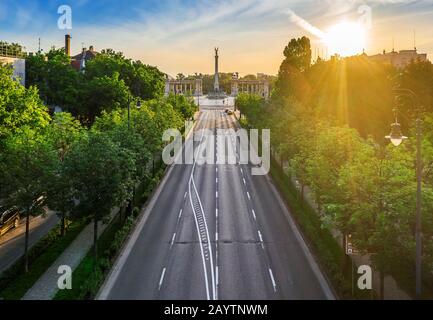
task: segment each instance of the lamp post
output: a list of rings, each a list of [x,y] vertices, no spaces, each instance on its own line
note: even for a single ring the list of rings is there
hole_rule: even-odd
[[[128,129],[130,129],[130,116],[131,118],[130,114],[131,110],[130,112],[131,106],[131,97],[129,97],[128,102]],[[140,109],[141,107],[141,103],[139,99],[138,98],[136,105],[136,109]]]
[[[416,294],[419,299],[421,297],[422,289],[422,241],[421,218],[422,196],[422,172],[423,168],[422,157],[422,121],[419,116],[419,112],[417,112],[416,127],[416,134],[417,140],[416,147],[417,151],[416,164],[417,188],[416,203],[416,225],[415,230],[416,252]],[[392,144],[398,147],[407,137],[402,135],[401,127],[397,119],[397,111],[396,114],[396,120],[391,126],[391,134],[385,137],[390,140]],[[412,97],[414,106],[420,108],[416,104],[417,98],[416,94],[412,91],[408,89],[397,89],[393,90],[397,93],[396,99],[404,96]]]

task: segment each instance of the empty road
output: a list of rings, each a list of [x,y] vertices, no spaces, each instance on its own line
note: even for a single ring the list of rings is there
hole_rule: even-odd
[[[188,300],[263,299],[334,299],[333,294],[293,223],[290,214],[267,176],[252,176],[250,165],[232,164],[203,164],[195,163],[186,165],[173,165],[145,212],[99,295],[99,299],[184,299]],[[200,141],[206,138],[203,127],[215,133],[216,129],[234,129],[238,126],[235,118],[225,114],[221,106],[201,110],[195,129],[196,135]],[[195,154],[201,153],[199,142],[195,142]],[[216,144],[214,150],[216,158],[218,148]]]

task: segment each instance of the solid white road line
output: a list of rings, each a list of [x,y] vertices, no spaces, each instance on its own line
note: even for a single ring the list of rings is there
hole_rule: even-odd
[[[160,290],[163,282],[166,270],[166,268],[164,267],[161,275],[159,283],[159,287],[158,290]]]
[[[220,267],[216,266],[216,282],[217,288],[219,285],[219,268]]]
[[[274,290],[274,292],[278,291],[276,289],[276,285],[272,270],[269,268],[269,272],[271,279]]]

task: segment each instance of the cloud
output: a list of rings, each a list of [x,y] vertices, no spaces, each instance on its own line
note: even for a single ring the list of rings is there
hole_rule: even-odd
[[[276,73],[282,57],[282,50],[290,38],[306,35],[319,39],[323,36],[323,31],[343,18],[356,18],[358,5],[366,3],[374,8],[374,31],[386,32],[380,38],[391,37],[388,33],[405,19],[419,20],[414,17],[432,17],[432,0],[417,1],[413,0],[233,0],[196,0],[161,0],[152,5],[147,1],[126,1],[123,6],[128,6],[128,10],[108,10],[114,2],[97,0],[79,0],[72,4],[74,20],[72,34],[72,43],[74,52],[80,50],[82,41],[86,46],[95,45],[96,49],[111,47],[143,62],[159,66],[164,72],[173,73],[212,72],[212,47],[220,46],[223,71],[238,71],[242,73],[264,72]],[[31,15],[22,12],[23,22],[20,30],[8,29],[1,34],[8,39],[25,43],[31,51],[37,49],[37,38],[42,36],[42,44],[47,50],[51,45],[62,46],[64,31],[56,29],[56,12],[46,12],[46,6],[39,7],[35,5],[27,7]],[[427,33],[430,24],[424,23],[424,28],[419,33],[419,43],[430,43],[432,38]],[[381,51],[384,44],[372,41],[370,51]],[[0,0],[0,10],[4,3]]]

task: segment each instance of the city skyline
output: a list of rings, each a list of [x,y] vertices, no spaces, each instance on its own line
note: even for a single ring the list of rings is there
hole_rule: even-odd
[[[335,28],[342,23],[355,23],[361,19],[360,7],[367,6],[371,9],[371,29],[366,27],[363,48],[370,55],[393,50],[412,49],[414,45],[414,31],[416,31],[416,45],[419,52],[427,53],[430,60],[433,54],[433,31],[426,28],[433,17],[433,1],[391,0],[359,1],[296,1],[259,1],[253,0],[235,1],[147,1],[143,3],[130,0],[120,4],[113,1],[96,1],[80,0],[71,4],[73,25],[71,30],[58,30],[57,23],[59,16],[57,9],[64,1],[22,1],[18,3],[7,0],[0,3],[0,24],[2,40],[21,43],[30,52],[38,50],[38,38],[41,38],[41,46],[46,52],[51,46],[62,47],[64,33],[72,34],[72,54],[80,53],[82,46],[87,47],[94,45],[95,49],[111,48],[133,58],[158,67],[172,76],[178,73],[192,74],[196,72],[212,73],[213,63],[210,53],[214,46],[221,47],[221,72],[237,71],[241,74],[258,73],[277,74],[284,47],[291,38],[305,35],[311,38],[314,55],[330,53],[329,43],[320,38],[316,31],[332,33]],[[358,43],[358,48],[348,51],[352,53],[362,51]],[[336,36],[342,35],[337,31]]]

